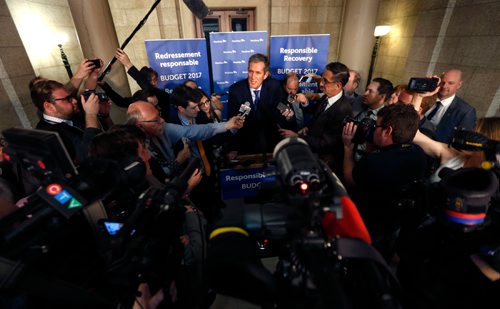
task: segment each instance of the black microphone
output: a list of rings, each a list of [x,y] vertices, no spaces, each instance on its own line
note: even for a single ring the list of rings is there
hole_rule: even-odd
[[[238,115],[245,117],[249,114],[251,110],[250,103],[247,101],[240,106],[238,113]]]
[[[202,0],[182,0],[185,4],[190,10],[198,19],[202,19],[208,15],[209,11],[208,7],[206,6]]]

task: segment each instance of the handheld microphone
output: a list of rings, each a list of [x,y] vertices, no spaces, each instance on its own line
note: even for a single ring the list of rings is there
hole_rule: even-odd
[[[247,101],[240,106],[238,113],[238,115],[245,117],[249,114],[251,110],[250,103]]]

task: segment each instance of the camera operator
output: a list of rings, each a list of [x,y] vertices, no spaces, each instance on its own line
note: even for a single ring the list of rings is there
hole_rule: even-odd
[[[414,143],[422,147],[428,156],[439,160],[439,165],[435,172],[429,177],[429,181],[435,183],[440,181],[439,173],[441,169],[445,168],[458,169],[464,167],[480,167],[485,160],[485,154],[481,151],[473,151],[461,150],[451,147],[444,143],[432,139],[423,134],[426,133],[418,131],[415,136]],[[500,117],[487,117],[478,119],[474,131],[483,135],[488,139],[495,141],[500,141]],[[434,91],[430,92],[420,93],[413,97],[412,104],[418,112],[421,108],[423,99],[431,97],[440,91],[440,87],[437,87]]]
[[[439,175],[440,171],[444,168],[458,169],[464,167],[481,167],[485,159],[485,154],[481,151],[473,151],[456,149],[446,144],[431,139],[422,133],[418,131],[414,139],[414,143],[422,147],[426,154],[433,158],[439,160],[439,166],[435,172],[430,176],[429,181],[433,183],[439,182],[441,179]],[[500,117],[487,117],[478,119],[475,132],[479,133],[491,140],[500,141]]]
[[[83,108],[85,112],[85,125],[84,129],[79,128],[73,120],[78,111],[77,106],[77,100],[64,87],[61,83],[51,80],[42,80],[33,85],[32,97],[37,108],[43,112],[42,118],[35,128],[40,129],[58,132],[72,159],[77,163],[82,162],[87,156],[89,144],[93,137],[100,132],[100,126],[98,121],[99,103],[98,95],[92,94],[86,100],[82,95],[81,97]]]
[[[372,237],[374,246],[379,250],[386,259],[390,260],[393,253],[393,245],[400,227],[399,213],[396,204],[400,196],[401,188],[411,185],[415,181],[423,178],[426,166],[426,156],[421,148],[411,143],[418,129],[419,117],[413,107],[398,104],[385,107],[379,110],[373,130],[373,143],[377,150],[365,155],[355,166],[353,154],[355,146],[352,141],[357,128],[354,122],[348,122],[344,127],[342,136],[344,144],[344,177],[347,185],[352,187],[352,197],[358,207]]]
[[[366,121],[371,120],[376,121],[378,112],[387,104],[385,103],[389,101],[393,91],[393,85],[389,80],[382,78],[374,78],[367,87],[363,95],[362,100],[363,105],[362,110],[353,118],[357,121]],[[365,153],[372,151],[373,144],[364,142],[356,145],[354,156],[356,162],[360,160]]]

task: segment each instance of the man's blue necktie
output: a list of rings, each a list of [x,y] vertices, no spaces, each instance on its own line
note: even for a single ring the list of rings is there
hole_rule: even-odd
[[[253,91],[255,95],[255,97],[253,107],[255,111],[256,111],[260,102],[260,98],[259,93],[260,95],[260,90],[255,90]]]
[[[427,115],[427,119],[430,120],[433,118],[442,106],[442,104],[439,100],[437,103],[436,101],[436,107],[431,111],[432,112]]]

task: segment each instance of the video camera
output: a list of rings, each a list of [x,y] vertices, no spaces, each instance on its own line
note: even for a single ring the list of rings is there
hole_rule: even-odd
[[[353,143],[358,144],[362,144],[368,141],[373,141],[373,135],[376,121],[369,117],[366,117],[358,121],[353,118],[347,115],[343,120],[343,126],[352,121],[357,127],[355,134],[352,140]]]
[[[181,261],[183,251],[178,247],[179,231],[183,222],[185,209],[180,199],[187,186],[187,181],[200,163],[193,159],[181,175],[161,189],[150,188],[144,183],[145,169],[136,173],[129,169],[141,168],[141,164],[128,164],[124,167],[111,160],[87,161],[76,170],[57,133],[48,131],[21,129],[8,129],[2,133],[7,141],[6,156],[10,161],[35,174],[40,180],[40,189],[29,197],[27,203],[16,211],[0,219],[0,277],[5,279],[0,282],[0,299],[6,293],[22,294],[26,301],[32,301],[39,307],[60,306],[70,308],[116,307],[117,303],[131,307],[139,282],[147,282],[157,287],[168,284]],[[116,205],[114,193],[131,201],[128,205]]]
[[[81,94],[85,97],[84,98],[86,102],[92,93],[93,93],[98,96],[99,100],[99,102],[107,102],[109,99],[108,95],[105,93],[101,92],[97,92],[94,90],[87,89]]]
[[[488,169],[494,167],[499,170],[500,166],[500,142],[493,140],[489,139],[485,136],[480,133],[472,131],[464,130],[455,130],[451,140],[450,145],[456,149],[474,151],[484,151],[486,160],[483,164],[483,168]]]
[[[399,308],[398,284],[380,254],[370,246],[371,238],[355,206],[348,196],[345,189],[326,164],[315,157],[305,141],[299,138],[286,138],[278,144],[273,153],[276,169],[276,182],[268,184],[262,183],[259,195],[260,203],[228,208],[224,216],[211,234],[207,261],[209,281],[218,293],[231,295],[270,308]],[[260,259],[270,253],[277,256],[279,260],[274,274],[265,268]]]
[[[450,142],[451,146],[456,149],[470,151],[483,151],[486,159],[481,164],[481,168],[461,168],[457,170],[445,168],[440,171],[439,175],[442,179],[437,189],[441,194],[436,194],[434,203],[440,205],[445,205],[445,213],[446,221],[452,223],[450,226],[465,232],[472,231],[479,227],[481,229],[483,224],[489,224],[489,220],[487,214],[490,208],[490,204],[493,204],[493,212],[499,212],[498,205],[500,198],[498,187],[500,172],[500,142],[489,139],[480,133],[472,131],[457,129],[454,133]]]

